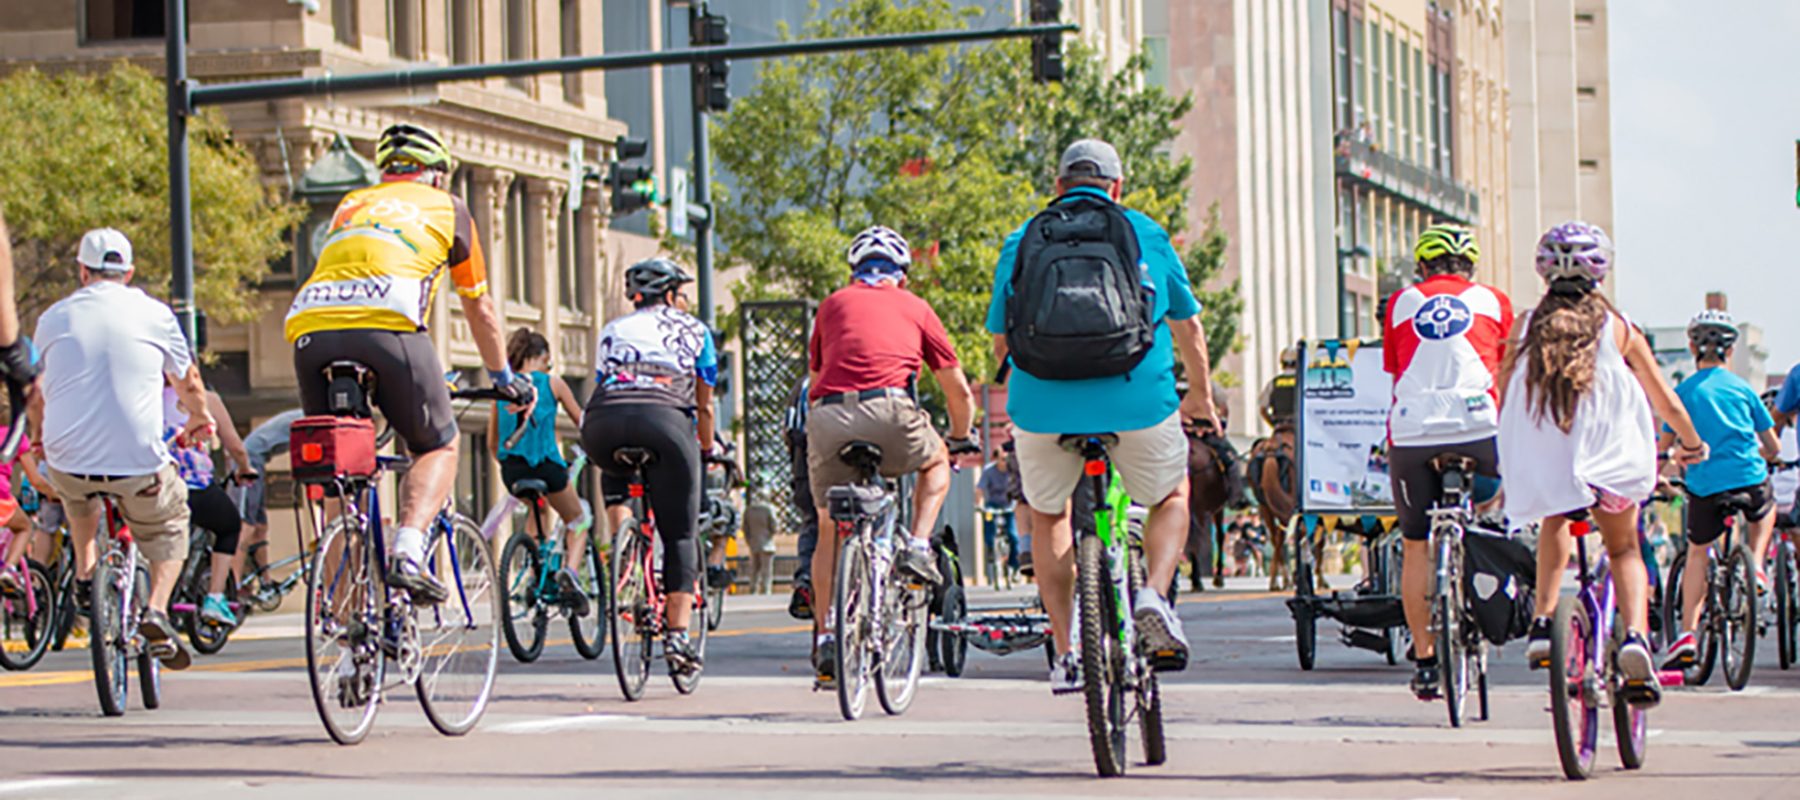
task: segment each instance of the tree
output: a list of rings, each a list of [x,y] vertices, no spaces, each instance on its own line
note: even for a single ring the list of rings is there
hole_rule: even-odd
[[[69,71],[52,76],[28,69],[0,78],[0,129],[14,132],[0,139],[0,204],[12,233],[21,319],[27,320],[78,285],[75,255],[80,236],[93,227],[114,227],[126,233],[133,243],[137,285],[166,297],[170,275],[166,103],[164,83],[143,69],[121,62],[102,74]],[[247,291],[288,248],[288,232],[301,218],[301,208],[274,197],[264,184],[251,154],[233,139],[223,114],[210,110],[192,117],[189,127],[197,304],[216,320],[241,322],[260,311],[256,293]]]
[[[1141,56],[1110,76],[1096,54],[1072,40],[1068,47],[1066,83],[1044,87],[1031,82],[1027,43],[1015,41],[981,46],[889,49],[762,62],[757,86],[718,119],[714,142],[720,165],[736,182],[735,197],[717,189],[718,231],[732,261],[749,266],[748,277],[735,293],[740,300],[786,297],[822,298],[845,283],[844,249],[855,232],[878,221],[903,233],[921,256],[912,271],[911,288],[938,309],[970,373],[979,381],[994,371],[985,319],[998,253],[1007,235],[1050,199],[1057,157],[1067,144],[1085,136],[1103,137],[1115,145],[1127,165],[1126,201],[1177,234],[1185,226],[1191,159],[1170,157],[1167,147],[1192,102],[1140,84],[1147,63]],[[982,10],[954,7],[951,0],[852,0],[804,26],[806,39],[966,27]],[[1216,356],[1235,348],[1236,285],[1217,287],[1205,313]],[[1224,234],[1214,225],[1186,255],[1190,276],[1215,277],[1224,260]]]

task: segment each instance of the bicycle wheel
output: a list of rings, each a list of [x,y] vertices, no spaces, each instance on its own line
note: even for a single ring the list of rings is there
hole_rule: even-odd
[[[1727,554],[1722,584],[1719,588],[1721,636],[1725,682],[1734,691],[1741,691],[1747,684],[1753,669],[1756,642],[1758,635],[1756,616],[1760,600],[1757,595],[1756,578],[1748,548],[1740,543]]]
[[[1790,669],[1800,658],[1800,618],[1800,575],[1797,575],[1795,550],[1793,544],[1783,541],[1777,547],[1773,590],[1776,595],[1776,622],[1779,665],[1782,670]]]
[[[694,606],[690,619],[689,632],[690,644],[701,661],[701,668],[689,673],[671,673],[671,680],[678,693],[685,695],[691,694],[697,689],[703,673],[705,650],[709,632],[709,626],[706,621],[710,614],[711,589],[705,587],[706,577],[703,570],[698,579],[700,591],[694,594]]]
[[[199,555],[200,560],[192,571],[185,594],[192,599],[195,610],[183,616],[183,626],[190,642],[198,653],[209,655],[218,653],[227,642],[234,627],[206,623],[201,617],[200,607],[208,593],[211,577],[210,546],[207,551]],[[228,575],[227,586],[227,597],[232,599],[236,595],[230,588],[235,585],[234,579]]]
[[[161,703],[160,661],[149,654],[143,642],[138,641],[136,660],[138,676],[140,680],[140,702],[146,710],[158,709]],[[133,599],[131,619],[141,620],[150,606],[150,579],[148,564],[140,558],[134,568]]]
[[[656,623],[651,595],[650,578],[646,571],[648,541],[636,520],[628,518],[620,528],[612,548],[613,576],[616,587],[612,612],[609,616],[615,674],[625,700],[636,701],[642,697],[648,677]]]
[[[1137,688],[1135,713],[1139,722],[1146,765],[1158,765],[1165,763],[1167,758],[1165,733],[1163,724],[1160,686],[1154,671],[1144,668],[1141,673],[1142,679]],[[1140,540],[1134,536],[1130,550],[1129,591],[1134,598],[1147,581],[1147,566]],[[1174,579],[1171,583],[1171,589],[1180,582]]]
[[[48,571],[35,561],[28,561],[23,575],[26,592],[18,596],[0,596],[0,667],[10,670],[28,670],[41,660],[52,640],[57,616],[51,578]]]
[[[704,628],[708,631],[717,630],[722,624],[725,606],[725,600],[728,593],[729,586],[712,586],[708,581],[705,592],[704,617]]]
[[[854,721],[860,717],[865,709],[875,667],[874,644],[869,638],[874,634],[876,610],[869,555],[866,545],[870,538],[860,529],[857,534],[840,541],[840,556],[834,589],[836,616],[834,626],[836,645],[835,683],[841,713],[846,720]]]
[[[539,601],[539,590],[545,578],[536,542],[528,533],[519,530],[509,538],[500,561],[500,572],[504,589],[499,595],[502,627],[507,645],[513,657],[520,663],[532,663],[539,657],[543,649],[547,633],[548,611]]]
[[[1465,715],[1465,708],[1470,686],[1470,676],[1466,650],[1468,645],[1462,639],[1460,620],[1460,593],[1451,585],[1440,592],[1434,611],[1436,646],[1443,695],[1446,705],[1450,724],[1453,728],[1462,727]]]
[[[1621,691],[1621,681],[1614,679],[1609,688],[1614,730],[1621,766],[1626,769],[1638,769],[1643,765],[1647,746],[1647,711],[1628,702]],[[1615,622],[1615,634],[1610,651],[1615,654],[1622,641],[1624,628]]]
[[[414,607],[421,655],[421,672],[414,688],[425,714],[439,732],[447,736],[463,736],[477,724],[491,699],[500,646],[501,587],[492,552],[477,523],[459,514],[451,516],[447,531],[442,526],[426,565],[449,591],[445,602],[428,608]]]
[[[1593,622],[1575,597],[1562,597],[1557,604],[1551,634],[1550,688],[1553,729],[1563,772],[1570,780],[1584,780],[1591,774],[1594,765],[1599,737],[1597,700],[1585,688],[1598,664],[1592,649]]]
[[[1122,674],[1124,655],[1119,638],[1120,613],[1107,567],[1104,545],[1096,535],[1079,533],[1077,569],[1077,597],[1081,627],[1079,645],[1088,730],[1097,771],[1102,778],[1123,775],[1126,769],[1126,700]]]
[[[340,745],[360,743],[374,723],[387,663],[380,649],[383,591],[374,572],[368,539],[360,524],[341,518],[328,525],[312,555],[308,573],[306,602],[304,611],[307,634],[306,662],[314,705],[329,736]]]
[[[123,552],[112,548],[106,552],[97,565],[91,581],[89,648],[94,668],[94,677],[103,714],[107,716],[120,716],[125,713],[128,694],[128,649],[133,633],[125,630],[125,599],[122,592],[126,567]]]
[[[584,559],[577,573],[577,583],[589,601],[589,613],[581,617],[570,617],[569,624],[573,643],[578,653],[586,660],[596,660],[605,650],[611,607],[611,589],[606,566],[593,534],[586,535]]]
[[[929,598],[926,590],[908,587],[896,580],[889,583],[889,600],[880,649],[880,669],[875,673],[877,695],[885,712],[890,715],[903,715],[914,699],[926,656],[925,640],[928,626]]]
[[[63,650],[75,629],[75,621],[77,614],[77,601],[75,594],[73,556],[72,551],[65,545],[54,568],[50,571],[54,583],[53,600],[52,640],[50,650],[59,652]]]
[[[966,663],[969,644],[960,632],[942,631],[936,633],[939,650],[939,659],[946,676],[954,678],[962,676]],[[964,587],[954,583],[945,586],[942,602],[942,610],[939,616],[941,622],[946,625],[961,624],[967,618],[967,602]],[[1047,644],[1046,646],[1054,658],[1054,644]]]
[[[1695,632],[1697,653],[1694,662],[1683,670],[1683,684],[1689,686],[1703,686],[1710,678],[1718,658],[1718,638],[1715,634],[1715,622],[1711,600],[1703,599],[1701,620]],[[1682,633],[1681,614],[1683,598],[1687,590],[1684,577],[1687,554],[1683,550],[1673,561],[1668,575],[1664,613],[1667,619],[1666,627],[1671,633],[1671,641]]]

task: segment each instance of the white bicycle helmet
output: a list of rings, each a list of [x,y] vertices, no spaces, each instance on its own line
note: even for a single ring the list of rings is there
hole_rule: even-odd
[[[911,260],[910,246],[905,238],[891,229],[877,225],[865,229],[854,237],[847,251],[847,261],[853,269],[866,260],[876,258],[887,260],[903,268],[910,266]]]
[[[1705,309],[1694,316],[1686,327],[1690,342],[1697,345],[1715,347],[1721,351],[1734,345],[1739,335],[1739,330],[1732,315],[1723,310],[1713,309]]]

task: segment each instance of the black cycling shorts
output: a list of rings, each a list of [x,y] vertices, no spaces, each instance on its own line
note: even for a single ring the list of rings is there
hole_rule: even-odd
[[[323,371],[332,361],[351,360],[367,366],[376,376],[373,402],[414,456],[442,449],[455,441],[458,431],[443,370],[431,337],[427,333],[363,329],[320,331],[302,336],[295,342],[294,361],[304,411],[308,415],[330,414],[327,396],[328,382]]]
[[[515,456],[506,456],[499,459],[503,483],[510,493],[514,493],[514,485],[521,480],[532,479],[542,481],[546,486],[545,494],[549,495],[559,493],[568,486],[568,466],[547,458],[535,465],[531,464],[523,458]]]
[[[1406,540],[1421,541],[1428,539],[1430,532],[1429,509],[1440,491],[1439,476],[1430,468],[1430,461],[1439,454],[1452,453],[1472,458],[1476,461],[1475,474],[1498,478],[1496,440],[1491,437],[1471,442],[1443,445],[1409,446],[1394,446],[1389,449],[1388,462],[1402,535]]]
[[[1691,496],[1686,516],[1688,529],[1687,538],[1690,545],[1708,545],[1718,539],[1724,531],[1727,519],[1741,510],[1747,522],[1758,522],[1775,509],[1770,482],[1766,480],[1759,484],[1704,496]],[[1746,542],[1740,530],[1738,542]]]
[[[213,484],[201,489],[189,488],[187,502],[190,513],[190,525],[214,533],[213,553],[235,554],[238,548],[242,523],[237,507],[226,490],[218,484]]]

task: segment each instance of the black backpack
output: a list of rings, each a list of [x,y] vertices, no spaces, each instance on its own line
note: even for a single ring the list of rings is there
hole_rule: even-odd
[[[1153,345],[1152,292],[1142,285],[1139,242],[1121,207],[1107,199],[1084,193],[1061,197],[1028,223],[1018,247],[1006,313],[1006,338],[1013,365],[1039,379],[1074,380],[1125,375],[1141,362]]]

